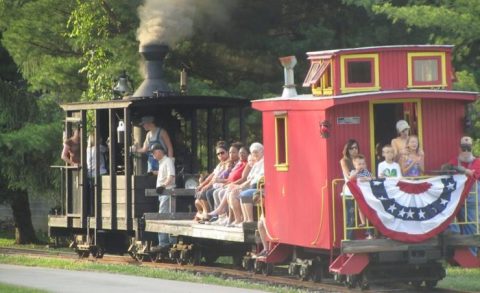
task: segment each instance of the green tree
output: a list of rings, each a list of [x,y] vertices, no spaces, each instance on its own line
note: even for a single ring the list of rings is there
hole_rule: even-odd
[[[6,0],[0,2],[0,29],[3,33],[2,43],[12,57],[22,76],[27,82],[29,91],[41,92],[44,96],[59,101],[75,101],[87,87],[85,76],[79,73],[81,66],[81,53],[74,49],[70,40],[66,37],[68,33],[67,22],[76,2],[72,0],[41,0],[37,1],[25,0]]]
[[[58,139],[61,135],[61,124],[57,122],[51,122],[53,118],[58,117],[58,107],[50,103],[46,105],[44,101],[39,101],[32,95],[16,87],[11,83],[0,81],[0,202],[11,204],[16,230],[16,242],[20,244],[38,242],[31,221],[29,198],[36,194],[43,194],[53,189],[52,182],[58,181],[54,172],[50,170],[50,166],[60,152]]]

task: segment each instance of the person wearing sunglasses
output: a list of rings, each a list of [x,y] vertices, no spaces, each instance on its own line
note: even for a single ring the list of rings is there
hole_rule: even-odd
[[[479,180],[480,176],[480,159],[475,157],[472,152],[473,148],[473,139],[467,135],[461,138],[459,146],[460,150],[459,154],[442,166],[442,170],[459,173]],[[470,193],[467,198],[466,203],[460,210],[457,215],[459,222],[469,222],[469,224],[452,224],[449,226],[449,230],[454,233],[466,234],[468,235],[475,234],[477,229],[475,224],[477,221],[477,207],[478,201],[474,193]],[[480,186],[479,181],[478,183],[473,185],[472,189],[477,187],[477,197],[479,191],[477,186]],[[477,248],[470,248],[473,254],[477,255]],[[470,191],[474,192],[474,190]]]
[[[194,219],[196,221],[205,221],[209,219],[208,213],[209,211],[209,206],[206,195],[209,190],[213,188],[213,184],[215,183],[217,178],[225,169],[228,165],[226,164],[229,157],[228,151],[228,147],[224,141],[219,141],[216,145],[216,153],[219,163],[210,175],[202,181],[202,183],[197,187],[195,195],[195,205],[197,209],[197,213]]]

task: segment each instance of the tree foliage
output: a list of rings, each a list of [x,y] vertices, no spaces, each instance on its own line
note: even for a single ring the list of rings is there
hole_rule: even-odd
[[[9,83],[0,81],[0,179],[6,188],[14,190],[23,190],[34,194],[53,190],[52,182],[56,181],[58,174],[50,169],[50,165],[59,157],[61,132],[61,123],[57,122],[59,115],[58,107],[53,104],[44,105],[45,102],[39,102],[31,95]],[[1,192],[0,201],[9,201],[13,199],[6,196],[7,192]]]

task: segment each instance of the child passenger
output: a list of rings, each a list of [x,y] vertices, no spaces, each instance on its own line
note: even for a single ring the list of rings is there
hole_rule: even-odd
[[[402,174],[400,166],[397,162],[394,161],[395,155],[393,147],[391,145],[387,144],[382,149],[382,156],[386,159],[378,165],[378,178],[401,178]]]
[[[351,171],[350,178],[355,178],[359,181],[368,181],[372,180],[372,175],[367,169],[366,161],[364,155],[360,154],[359,154],[353,158],[353,164],[355,168],[355,169]],[[359,208],[360,227],[364,227],[366,224],[365,217],[363,213],[362,213]]]
[[[420,176],[424,171],[424,153],[421,151],[418,138],[418,137],[413,135],[409,136],[406,142],[406,147],[405,154],[401,157],[400,162],[402,173],[405,177],[413,177]]]

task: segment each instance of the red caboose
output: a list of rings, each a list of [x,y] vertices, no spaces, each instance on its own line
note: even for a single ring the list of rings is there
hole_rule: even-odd
[[[287,251],[294,249],[296,255],[314,249],[335,255],[342,247],[343,230],[342,203],[339,195],[343,181],[339,162],[344,144],[352,137],[360,143],[360,152],[366,156],[372,174],[376,173],[375,146],[387,144],[396,136],[395,123],[401,119],[408,121],[411,127],[411,133],[416,134],[425,153],[425,172],[439,169],[441,165],[458,152],[458,142],[464,131],[467,105],[476,99],[478,93],[455,91],[451,88],[454,74],[451,64],[452,46],[427,45],[415,46],[406,45],[332,50],[306,53],[311,64],[303,85],[311,88],[312,94],[296,95],[292,80],[286,82],[283,97],[254,101],[252,107],[262,112],[265,155],[266,201],[266,226],[272,241],[282,247],[282,253],[271,253],[271,262],[281,261]],[[293,78],[289,57],[280,61],[287,64],[285,78]]]

